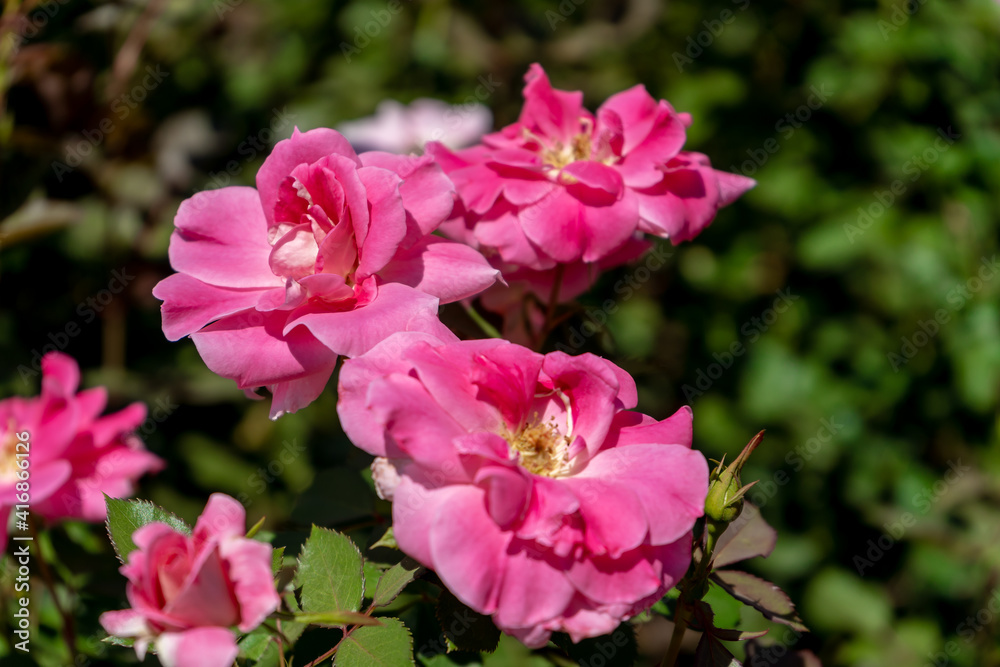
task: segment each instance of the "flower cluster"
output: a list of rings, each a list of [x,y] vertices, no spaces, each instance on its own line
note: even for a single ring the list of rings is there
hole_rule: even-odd
[[[272,418],[301,409],[322,394],[340,360],[338,416],[352,442],[375,457],[373,472],[379,494],[393,501],[393,528],[400,549],[433,571],[457,598],[530,646],[543,646],[553,632],[566,632],[576,641],[606,633],[662,597],[686,572],[692,559],[692,529],[704,510],[710,474],[704,456],[692,448],[692,413],[686,406],[662,422],[636,412],[636,384],[623,369],[595,355],[540,354],[555,306],[587,291],[600,272],[637,258],[650,246],[649,235],[678,243],[695,237],[724,206],[754,185],[751,179],[714,170],[705,155],[682,150],[691,118],[637,86],[611,97],[593,114],[582,106],[582,93],[554,90],[541,66],[533,65],[526,76],[525,103],[518,121],[458,151],[432,141],[421,156],[371,151],[358,154],[341,134],[329,128],[300,132],[277,144],[257,175],[256,188],[230,187],[193,196],[178,211],[168,254],[175,273],[156,285],[166,336],[173,341],[189,335],[207,366],[256,398],[261,388],[270,392]],[[132,610],[105,615],[103,623],[110,633],[134,637],[140,656],[153,639],[164,664],[185,664],[199,645],[205,647],[198,664],[225,665],[236,656],[231,627],[248,632],[278,605],[264,549],[242,538],[243,512],[231,506],[228,519],[213,521],[231,502],[215,495],[191,537],[158,523],[140,529],[126,567]],[[476,299],[505,318],[505,330],[529,329],[534,350],[503,340],[460,340],[437,318],[440,304]],[[414,126],[401,129],[406,140],[435,123],[424,106],[390,111]],[[525,307],[547,302],[549,312]]]

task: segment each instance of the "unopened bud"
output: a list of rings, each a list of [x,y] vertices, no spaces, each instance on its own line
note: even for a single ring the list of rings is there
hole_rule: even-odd
[[[740,477],[741,470],[748,457],[760,443],[763,437],[763,431],[755,436],[744,448],[740,454],[728,467],[724,467],[724,458],[712,472],[709,481],[709,488],[705,503],[705,515],[711,521],[718,524],[728,524],[735,520],[742,510],[745,494],[756,482],[743,486]]]

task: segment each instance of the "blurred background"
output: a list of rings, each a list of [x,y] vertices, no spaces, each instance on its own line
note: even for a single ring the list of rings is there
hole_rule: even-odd
[[[694,242],[659,248],[668,257],[661,269],[642,263],[608,273],[582,302],[591,309],[568,321],[549,341],[615,358],[638,379],[641,411],[663,419],[684,403],[695,408],[695,445],[712,458],[735,454],[761,428],[768,431],[744,478],[762,480],[750,497],[780,534],[774,554],[747,567],[788,590],[812,632],[790,643],[816,652],[826,665],[1000,666],[1000,263],[1000,5],[992,0],[671,0],[454,1],[158,0],[131,2],[6,0],[0,39],[0,396],[38,394],[40,354],[58,348],[80,360],[85,386],[108,385],[113,409],[139,399],[152,409],[140,435],[169,467],[145,482],[139,493],[192,520],[214,490],[232,494],[294,551],[312,522],[345,529],[364,546],[384,532],[388,507],[371,493],[367,457],[349,446],[337,423],[333,388],[307,409],[270,423],[266,408],[205,368],[190,341],[166,342],[151,287],[171,272],[165,255],[177,205],[199,189],[250,183],[272,144],[291,133],[371,115],[381,100],[429,97],[490,107],[497,128],[516,120],[526,66],[541,61],[557,88],[583,90],[589,108],[637,82],[694,118],[685,148],[707,153],[716,168],[752,176],[759,186],[721,214]],[[132,652],[101,646],[97,614],[123,603],[123,583],[100,526],[67,526],[53,537],[64,577],[87,590],[76,599],[93,661],[135,662]],[[418,651],[439,634],[433,618],[407,617]],[[507,644],[486,664],[536,664]],[[32,660],[58,665],[58,649],[41,647]],[[461,329],[463,314],[449,307],[443,316]],[[423,651],[426,664],[452,664],[430,650]],[[748,611],[742,627],[768,627]]]

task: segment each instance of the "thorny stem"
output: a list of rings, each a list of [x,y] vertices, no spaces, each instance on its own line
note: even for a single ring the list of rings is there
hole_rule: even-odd
[[[335,654],[339,647],[350,634],[360,626],[355,625],[344,629],[344,634],[334,647],[311,662],[305,665],[304,667],[314,667]],[[375,608],[374,601],[364,613],[369,616],[371,615]]]
[[[708,519],[705,524],[701,556],[691,572],[683,578],[681,594],[678,600],[674,620],[674,628],[668,650],[659,667],[675,667],[676,661],[679,655],[683,639],[692,616],[694,605],[705,595],[708,578],[711,573],[712,556],[718,537],[724,529]]]

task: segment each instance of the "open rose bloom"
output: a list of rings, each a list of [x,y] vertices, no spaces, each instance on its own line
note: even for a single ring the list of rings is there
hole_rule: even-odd
[[[657,101],[640,85],[612,96],[593,115],[582,106],[582,93],[554,90],[542,68],[535,63],[526,76],[525,103],[517,122],[484,137],[480,145],[454,152],[437,143],[428,144],[428,148],[454,182],[467,214],[450,221],[445,228],[455,238],[473,239],[475,244],[498,254],[503,262],[537,270],[580,261],[589,263],[608,258],[642,232],[679,242],[691,239],[711,222],[719,208],[728,204],[754,185],[753,179],[712,169],[706,155],[683,151],[690,115],[678,113],[664,100]]]
[[[245,511],[238,501],[223,494],[212,494],[191,535],[186,535],[163,523],[155,522],[141,527],[131,537],[138,549],[131,552],[121,572],[128,579],[127,594],[131,609],[102,614],[100,621],[107,632],[114,636],[135,638],[136,653],[142,660],[150,643],[154,641],[159,661],[167,667],[230,667],[239,653],[231,626],[247,633],[260,625],[280,604],[271,569],[272,546],[245,537]]]
[[[171,341],[190,335],[208,367],[249,392],[264,386],[273,394],[272,418],[312,403],[326,385],[340,356],[359,356],[390,334],[401,331],[421,331],[450,336],[436,316],[439,304],[474,296],[495,282],[500,275],[474,248],[429,234],[453,211],[453,185],[431,158],[372,152],[357,155],[346,139],[334,130],[316,129],[278,143],[257,174],[257,189],[236,186],[198,194],[180,205],[168,254],[176,272],[155,286],[154,295],[162,301],[163,330]]]
[[[345,431],[355,444],[377,457],[373,469],[380,494],[393,500],[393,533],[402,550],[433,570],[460,600],[533,648],[544,645],[552,631],[568,632],[574,640],[609,633],[623,620],[652,605],[683,576],[690,562],[693,524],[702,514],[709,481],[706,459],[692,448],[691,412],[686,407],[662,422],[628,410],[637,403],[635,383],[623,370],[591,354],[572,357],[559,352],[543,355],[499,339],[443,343],[423,334],[397,334],[362,357],[346,362],[341,373],[339,413]]]
[[[6,544],[9,511],[18,501],[19,461],[27,459],[31,514],[50,520],[73,519],[100,522],[106,518],[104,494],[114,497],[130,496],[135,481],[144,474],[162,469],[163,461],[145,449],[133,432],[145,419],[146,407],[137,402],[116,413],[100,416],[107,402],[107,391],[101,386],[77,392],[80,379],[79,366],[70,356],[52,351],[41,360],[42,380],[41,395],[36,398],[15,397],[0,401],[0,547]],[[28,446],[16,446],[23,440]]]

